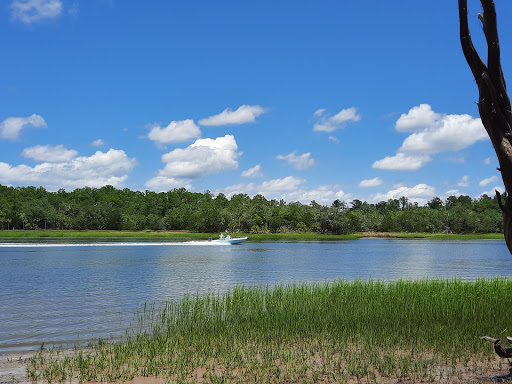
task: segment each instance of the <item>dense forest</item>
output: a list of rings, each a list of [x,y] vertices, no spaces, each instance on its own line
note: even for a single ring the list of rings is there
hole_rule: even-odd
[[[182,188],[159,193],[148,191],[142,192],[105,186],[99,189],[85,187],[68,192],[62,189],[52,193],[41,187],[9,187],[0,185],[0,229],[109,230],[188,230],[207,233],[214,233],[223,231],[252,233],[313,232],[329,234],[346,234],[365,231],[394,232],[490,233],[503,232],[502,213],[495,198],[484,195],[477,199],[466,196],[450,196],[444,201],[436,196],[423,207],[411,202],[405,197],[372,204],[356,199],[348,203],[336,200],[330,205],[322,205],[313,201],[308,205],[295,202],[268,200],[262,195],[251,197],[246,194],[237,194],[228,199],[222,192],[216,196],[208,191],[202,193],[190,192]]]

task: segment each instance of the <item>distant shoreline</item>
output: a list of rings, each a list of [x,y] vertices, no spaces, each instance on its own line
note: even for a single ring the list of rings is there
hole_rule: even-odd
[[[500,233],[472,234],[421,233],[387,232],[362,232],[352,234],[340,235],[309,233],[269,233],[263,234],[235,233],[231,236],[248,236],[250,241],[306,241],[339,240],[353,240],[361,238],[408,238],[429,239],[452,240],[500,240],[504,239],[504,235]],[[99,238],[147,238],[181,240],[205,240],[209,237],[217,238],[220,234],[204,233],[200,233],[185,231],[128,231],[96,230],[92,231],[60,230],[0,230],[0,238]]]

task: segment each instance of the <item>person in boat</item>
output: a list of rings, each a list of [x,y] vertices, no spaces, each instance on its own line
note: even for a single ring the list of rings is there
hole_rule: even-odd
[[[224,235],[222,232],[220,235],[220,240],[224,240]]]
[[[230,240],[231,238],[232,237],[228,234],[226,237],[226,240]]]

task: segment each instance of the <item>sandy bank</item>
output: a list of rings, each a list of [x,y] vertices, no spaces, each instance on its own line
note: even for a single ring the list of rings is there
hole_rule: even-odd
[[[0,384],[14,383],[25,384],[30,384],[31,382],[26,376],[26,365],[27,359],[34,355],[31,353],[19,353],[17,354],[10,354],[0,355]]]

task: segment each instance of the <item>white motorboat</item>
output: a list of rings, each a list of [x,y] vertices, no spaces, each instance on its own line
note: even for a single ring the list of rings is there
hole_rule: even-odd
[[[232,238],[229,236],[223,238],[212,240],[213,239],[209,239],[210,242],[224,244],[239,244],[244,242],[249,238],[247,237],[238,237]]]

